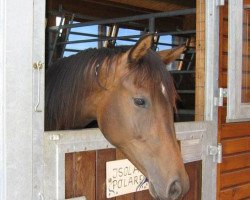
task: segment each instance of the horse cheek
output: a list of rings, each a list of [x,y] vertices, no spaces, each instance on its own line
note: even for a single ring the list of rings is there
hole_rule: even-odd
[[[116,146],[121,142],[121,138],[118,136],[117,132],[119,129],[119,127],[117,127],[117,112],[114,105],[110,104],[107,104],[110,106],[104,106],[103,108],[99,110],[97,118],[98,124],[100,129],[107,140],[111,143]]]

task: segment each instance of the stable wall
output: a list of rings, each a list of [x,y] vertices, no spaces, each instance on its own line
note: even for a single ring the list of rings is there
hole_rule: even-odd
[[[219,126],[218,139],[223,147],[223,155],[222,164],[218,164],[218,184],[217,199],[221,200],[248,199],[250,198],[250,122],[226,123],[226,111],[227,113],[226,99],[224,99],[224,106],[219,108],[219,115],[218,128]],[[228,49],[228,5],[226,5],[221,8],[220,17],[220,60],[219,83],[219,87],[227,88]],[[249,0],[245,0],[243,4],[250,4]],[[249,77],[249,72],[247,74]]]

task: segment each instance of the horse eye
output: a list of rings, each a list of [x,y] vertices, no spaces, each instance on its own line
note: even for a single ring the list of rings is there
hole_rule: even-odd
[[[135,105],[141,107],[145,107],[146,102],[145,101],[144,99],[140,98],[133,98],[134,102]]]

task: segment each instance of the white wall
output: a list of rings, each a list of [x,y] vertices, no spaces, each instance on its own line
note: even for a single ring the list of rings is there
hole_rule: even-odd
[[[0,107],[0,192],[0,199],[6,200],[23,199],[27,200],[32,198],[32,75],[33,21],[33,0],[27,0],[23,1],[17,0],[0,0]]]

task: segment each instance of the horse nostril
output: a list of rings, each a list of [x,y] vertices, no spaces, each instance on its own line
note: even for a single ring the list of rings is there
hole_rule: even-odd
[[[175,200],[179,198],[182,193],[182,189],[181,185],[179,181],[175,181],[171,183],[170,188],[169,186],[168,196],[171,200]]]

